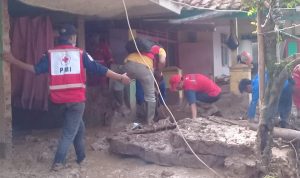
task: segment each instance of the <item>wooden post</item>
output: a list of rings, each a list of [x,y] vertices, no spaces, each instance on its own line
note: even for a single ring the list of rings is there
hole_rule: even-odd
[[[237,50],[231,50],[231,66],[233,66],[237,64],[237,57],[238,53],[237,55]],[[236,28],[237,23],[233,23],[235,22],[232,20],[230,20],[230,34],[235,34],[237,33]]]
[[[262,25],[261,21],[262,17],[262,13],[260,9],[258,7],[257,18],[257,30],[258,48],[258,66],[259,84],[259,93],[260,105],[262,104],[264,100],[265,82],[265,67],[264,50],[264,38],[262,29]]]
[[[8,159],[11,157],[12,143],[12,128],[11,123],[12,125],[11,102],[11,77],[9,64],[0,59],[0,117],[0,159]],[[2,0],[0,3],[0,42],[1,40],[0,47],[0,51],[3,52],[3,51],[8,52],[10,51],[9,30],[10,25],[9,21],[8,8],[8,0]],[[3,56],[0,57],[3,58]]]

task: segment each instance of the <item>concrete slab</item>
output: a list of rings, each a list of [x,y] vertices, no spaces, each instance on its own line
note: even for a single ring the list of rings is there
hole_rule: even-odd
[[[217,167],[224,164],[224,159],[228,156],[240,152],[246,154],[253,154],[253,147],[255,139],[255,132],[247,130],[241,127],[235,126],[228,126],[217,124],[207,120],[201,119],[194,120],[190,119],[185,119],[178,122],[179,125],[188,141],[194,150],[205,163],[212,167]],[[186,146],[177,129],[165,131],[145,134],[130,134],[130,132],[122,132],[115,136],[108,139],[110,146],[110,151],[118,154],[135,156],[139,157],[148,162],[156,163],[156,164],[169,166],[174,165],[195,168],[203,168],[205,167],[191,152]]]
[[[254,148],[256,136],[256,132],[248,130],[244,127],[242,127],[235,125],[230,126],[213,122],[203,118],[197,118],[196,120],[188,119],[181,120],[178,122],[183,134],[188,142],[191,146],[194,151],[199,154],[207,154],[221,156],[229,156],[235,154],[241,154],[250,155],[254,154]],[[184,148],[186,152],[190,152],[187,146],[184,142],[181,135],[178,130],[173,132],[170,138],[172,147],[177,148]]]

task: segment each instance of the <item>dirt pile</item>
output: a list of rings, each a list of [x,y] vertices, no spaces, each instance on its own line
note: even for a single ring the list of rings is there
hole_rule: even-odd
[[[197,120],[187,119],[180,120],[178,123],[187,141],[199,157],[208,165],[212,167],[218,167],[223,166],[226,158],[238,153],[246,155],[250,155],[254,154],[255,132],[246,129],[238,126],[230,127],[212,122],[206,119],[198,118]],[[130,134],[130,132],[123,132],[109,139],[110,147],[110,151],[120,154],[137,156],[146,161],[155,163],[160,165],[175,166],[183,166],[193,168],[205,168],[205,166],[193,155],[184,142],[178,130],[178,129],[144,134]]]
[[[255,155],[255,148],[256,132],[247,129],[247,128],[235,125],[228,125],[215,122],[203,118],[199,118],[195,120],[189,119],[185,119],[178,121],[179,126],[185,138],[195,153],[209,166],[213,168],[226,168],[225,173],[227,177],[236,178],[245,178],[258,177],[258,167]],[[182,166],[192,168],[206,168],[191,152],[184,141],[178,129],[157,132],[153,128],[153,133],[135,134],[129,131],[120,133],[108,139],[110,146],[110,151],[118,154],[136,156],[148,162],[166,166]],[[291,164],[291,159],[293,159],[292,155],[285,154],[286,150],[277,149],[278,152],[273,157],[273,167],[277,169],[276,172],[281,172],[282,177],[294,174],[289,172],[294,172],[295,164]]]

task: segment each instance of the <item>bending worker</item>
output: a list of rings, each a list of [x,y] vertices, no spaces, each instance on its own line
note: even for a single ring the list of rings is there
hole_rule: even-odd
[[[152,75],[154,64],[155,55],[158,55],[158,66],[157,71],[159,74],[165,65],[166,61],[166,53],[164,49],[158,45],[156,45],[148,40],[144,39],[136,38],[135,40],[140,51],[142,55],[141,57],[136,50],[135,44],[134,46],[131,40],[128,44],[132,45],[126,45],[126,49],[129,54],[125,60],[124,68],[130,78],[136,79],[140,82],[144,92],[145,108],[145,119],[144,123],[148,124],[152,123],[155,116],[156,104],[155,88],[154,83],[154,79]]]
[[[252,99],[248,108],[247,116],[249,121],[251,122],[259,120],[255,119],[256,111],[256,107],[259,100],[259,78],[257,74],[252,81],[248,79],[242,79],[239,83],[239,90],[242,94],[244,92],[251,93],[252,95]],[[281,92],[278,105],[278,109],[277,111],[280,117],[280,126],[284,128],[285,126],[286,128],[287,120],[289,117],[291,112],[292,102],[292,96],[293,84],[292,80],[289,80],[285,81],[284,86]],[[268,80],[268,76],[266,75],[265,74],[266,83],[267,85]]]
[[[169,82],[171,91],[182,90],[184,90],[184,93],[187,100],[190,106],[192,118],[194,119],[197,118],[197,101],[203,104],[204,103],[208,104],[215,110],[215,114],[217,112],[218,112],[215,105],[212,104],[217,101],[218,101],[221,95],[221,88],[209,78],[201,74],[189,74],[182,76],[178,75],[175,75],[171,76]]]

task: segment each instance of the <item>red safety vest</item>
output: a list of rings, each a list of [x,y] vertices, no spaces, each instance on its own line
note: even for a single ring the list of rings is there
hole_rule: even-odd
[[[83,54],[81,49],[74,47],[70,45],[62,45],[48,51],[49,59],[49,80],[50,98],[52,102],[57,103],[63,103],[82,102],[86,100],[85,92],[86,84],[85,86],[86,78],[83,63],[82,53]]]

